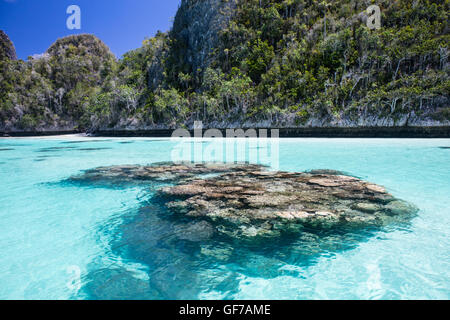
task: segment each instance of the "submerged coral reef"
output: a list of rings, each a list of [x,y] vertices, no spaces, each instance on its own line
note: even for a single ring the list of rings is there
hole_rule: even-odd
[[[275,236],[284,230],[301,228],[305,226],[316,226],[327,228],[337,225],[366,226],[382,226],[394,221],[408,220],[417,212],[417,208],[389,194],[383,187],[337,171],[327,170],[318,170],[307,172],[292,172],[270,171],[264,166],[248,164],[180,163],[166,162],[148,166],[130,165],[103,167],[85,171],[82,175],[71,177],[71,182],[108,183],[146,183],[150,181],[170,183],[159,187],[154,197],[155,201],[172,213],[203,220],[199,224],[186,227],[186,239],[190,238],[189,233],[205,232],[210,235],[216,231],[234,237]]]
[[[148,165],[123,165],[103,167],[87,170],[64,181],[69,185],[122,188],[138,186],[147,191],[148,197],[142,196],[141,207],[108,222],[108,246],[113,256],[118,256],[120,261],[131,261],[142,265],[141,270],[133,270],[117,265],[106,267],[102,260],[92,262],[85,277],[82,291],[91,299],[145,298],[150,299],[185,299],[201,296],[202,292],[216,292],[222,298],[232,298],[238,291],[242,275],[271,278],[283,275],[300,276],[302,266],[314,263],[318,256],[353,248],[379,231],[398,225],[405,227],[415,215],[417,208],[391,195],[382,187],[334,170],[317,170],[306,172],[277,172],[260,165],[241,163],[179,163],[165,162]]]

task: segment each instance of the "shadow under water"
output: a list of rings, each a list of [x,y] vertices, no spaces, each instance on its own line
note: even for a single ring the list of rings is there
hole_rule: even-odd
[[[102,232],[108,232],[110,254],[120,258],[121,263],[113,263],[107,267],[100,261],[91,263],[83,280],[83,293],[91,299],[198,299],[202,293],[214,292],[224,299],[232,299],[238,291],[241,280],[245,277],[256,277],[268,279],[284,276],[302,277],[302,269],[315,263],[316,259],[324,255],[330,256],[346,250],[350,250],[386,229],[373,227],[360,229],[341,227],[326,229],[306,227],[299,232],[283,232],[277,237],[234,238],[217,232],[211,222],[205,220],[185,217],[170,213],[162,206],[150,199],[142,203],[142,207],[132,213],[113,230],[106,228]],[[145,266],[145,277],[135,270],[124,267],[124,261],[135,263]]]
[[[105,139],[95,140],[88,139],[86,140],[73,140],[61,142],[63,144],[74,144],[87,143],[104,142],[109,142],[114,140],[109,139]]]
[[[69,150],[76,149],[76,147],[49,147],[45,148],[41,148],[36,151],[37,152],[41,153],[54,152],[64,150]]]

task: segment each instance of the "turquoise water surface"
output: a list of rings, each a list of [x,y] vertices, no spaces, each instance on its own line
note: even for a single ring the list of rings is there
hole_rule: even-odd
[[[191,241],[182,236],[182,222],[173,220],[151,200],[157,185],[77,185],[66,182],[68,177],[99,166],[127,164],[143,164],[195,157],[202,152],[207,153],[199,160],[233,159],[228,148],[222,148],[222,140],[198,140],[187,142],[188,152],[178,153],[178,142],[167,139],[121,139],[62,137],[58,138],[9,138],[0,140],[0,299],[449,299],[450,292],[450,139],[280,139],[277,145],[253,142],[246,145],[242,156],[248,161],[269,164],[274,169],[297,171],[313,169],[336,169],[384,186],[396,197],[414,203],[421,211],[407,224],[357,232],[330,234],[317,230],[286,238],[244,243],[238,243],[218,237]]]

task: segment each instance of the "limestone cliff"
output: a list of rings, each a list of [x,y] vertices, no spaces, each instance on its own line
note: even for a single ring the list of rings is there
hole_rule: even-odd
[[[7,34],[2,30],[0,30],[0,61],[5,59],[16,60],[17,58],[15,48],[12,42],[9,38]]]
[[[219,32],[226,28],[231,17],[235,6],[235,0],[182,0],[181,4],[177,12],[170,35],[172,41],[171,45],[170,62],[171,64],[169,72],[171,72],[173,77],[177,77],[180,71],[186,74],[192,73],[195,76],[201,71],[207,68],[213,58],[214,49],[216,49],[219,41]]]

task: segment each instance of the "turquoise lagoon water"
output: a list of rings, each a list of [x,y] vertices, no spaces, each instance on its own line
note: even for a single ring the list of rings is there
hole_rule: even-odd
[[[221,238],[185,240],[182,222],[168,216],[151,201],[156,185],[77,185],[66,182],[68,177],[99,166],[126,164],[146,164],[173,159],[176,142],[165,139],[113,139],[62,137],[35,139],[0,139],[0,299],[360,299],[448,299],[450,294],[450,148],[450,139],[280,139],[278,145],[248,145],[244,156],[251,162],[265,162],[264,157],[252,158],[250,153],[272,151],[270,163],[275,169],[294,171],[314,169],[331,169],[340,170],[384,186],[395,196],[413,203],[421,210],[409,223],[377,229],[329,234],[314,230],[286,238],[240,243]],[[208,148],[222,141],[197,140],[187,144],[193,147],[187,159],[199,145]],[[210,153],[212,157],[228,157],[230,150],[221,155]]]

